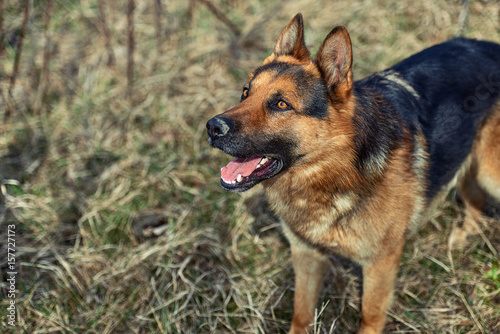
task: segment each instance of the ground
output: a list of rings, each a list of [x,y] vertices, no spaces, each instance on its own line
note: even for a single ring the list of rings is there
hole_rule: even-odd
[[[314,53],[332,27],[343,23],[351,34],[354,56],[354,76],[358,79],[387,67],[424,48],[458,35],[500,42],[500,3],[496,1],[420,0],[409,3],[395,0],[319,1],[202,0],[137,1],[134,11],[127,15],[129,1],[28,1],[28,19],[23,37],[24,1],[5,0],[1,3],[0,106],[0,225],[2,278],[0,308],[0,333],[285,333],[292,315],[293,273],[288,246],[275,217],[269,212],[260,186],[244,194],[225,193],[219,186],[219,170],[230,158],[207,145],[205,121],[237,103],[248,72],[258,66],[272,50],[281,31],[297,12],[304,14],[306,43]],[[463,217],[460,201],[453,192],[440,212],[407,241],[387,330],[391,333],[496,333],[500,332],[500,274],[499,267],[500,225],[493,206],[482,230],[463,250],[448,251],[447,235]],[[321,294],[315,333],[354,333],[360,323],[358,267],[334,258]],[[11,264],[15,269],[15,296],[9,296]],[[14,327],[9,323],[11,301],[16,307]]]

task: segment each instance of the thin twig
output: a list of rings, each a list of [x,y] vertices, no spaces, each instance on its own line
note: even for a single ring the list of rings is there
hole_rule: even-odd
[[[189,0],[188,7],[186,14],[185,25],[186,27],[190,27],[192,21],[194,9],[196,2],[196,0]],[[188,31],[188,29],[185,30]]]
[[[456,35],[463,35],[465,28],[466,28],[469,14],[469,0],[462,0],[462,7],[459,15],[459,19]]]
[[[108,52],[108,59],[107,66],[110,67],[114,65],[115,63],[115,58],[114,53],[112,48],[111,37],[111,33],[108,25],[107,18],[105,11],[103,0],[98,0],[97,2],[101,20],[101,25],[105,40],[105,46]]]
[[[128,46],[127,72],[127,86],[128,86],[127,90],[129,98],[131,98],[132,89],[134,78],[133,79],[134,71],[134,63],[133,56],[135,47],[134,32],[134,23],[133,16],[135,8],[135,4],[134,0],[128,0],[127,22]]]
[[[162,31],[162,24],[161,19],[163,15],[163,9],[162,5],[161,0],[155,0],[155,20],[156,40],[158,53],[161,53],[162,47],[163,36]]]
[[[4,1],[2,0],[0,0],[0,54],[2,54],[5,49],[4,43],[3,40],[4,40],[3,35],[3,15]]]
[[[22,27],[19,36],[17,47],[12,74],[10,78],[10,84],[9,91],[11,92],[13,87],[14,87],[18,72],[19,72],[19,66],[22,48],[23,42],[25,36],[29,14],[29,0],[25,0],[24,14],[23,16]]]
[[[27,24],[29,16],[29,0],[25,0],[24,13],[23,17],[22,26],[19,36],[17,46],[14,62],[13,69],[10,79],[9,87],[8,92],[8,97],[11,101],[8,103],[8,107],[5,116],[6,121],[11,116],[14,106],[15,108],[14,102],[12,98],[12,92],[15,85],[17,76],[19,71],[19,66],[22,48],[23,42],[26,32]]]
[[[241,33],[240,29],[223,13],[210,1],[208,0],[196,0],[199,2],[205,5],[208,9],[210,11],[221,21],[227,26],[236,37],[240,37]]]
[[[474,311],[470,306],[468,302],[464,296],[461,291],[457,290],[451,290],[452,292],[460,298],[463,304],[466,308],[473,320],[477,327],[480,331],[483,334],[485,334],[485,330],[484,329],[477,317]]]
[[[43,54],[43,58],[42,69],[40,74],[40,78],[37,92],[34,103],[33,110],[33,114],[39,114],[47,91],[48,83],[50,79],[50,70],[49,68],[51,51],[50,53],[51,46],[50,33],[50,22],[52,14],[53,8],[53,4],[52,0],[47,0],[44,19],[45,29],[44,36],[45,34],[45,44]]]

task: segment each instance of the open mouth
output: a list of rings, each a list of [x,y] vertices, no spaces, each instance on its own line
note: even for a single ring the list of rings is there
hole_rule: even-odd
[[[261,181],[269,178],[277,174],[282,169],[283,165],[282,161],[280,159],[263,156],[257,156],[249,158],[236,158],[227,165],[221,169],[221,184],[223,188],[229,191],[238,192],[244,191],[249,189]]]

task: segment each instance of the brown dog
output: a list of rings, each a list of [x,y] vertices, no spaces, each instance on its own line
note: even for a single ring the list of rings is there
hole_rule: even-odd
[[[458,38],[425,50],[384,71],[357,82],[353,82],[351,41],[345,27],[337,27],[330,32],[313,61],[304,43],[302,18],[299,13],[281,34],[274,51],[249,77],[248,83],[244,86],[240,104],[207,122],[209,144],[235,157],[221,172],[221,184],[227,190],[237,192],[244,191],[262,182],[271,207],[282,218],[284,232],[290,242],[295,273],[294,314],[290,333],[306,333],[312,322],[322,280],[329,261],[327,255],[332,253],[354,260],[362,266],[363,282],[361,334],[381,333],[386,320],[386,311],[390,305],[406,233],[411,227],[423,222],[454,186],[459,189],[467,210],[463,227],[453,232],[451,240],[459,243],[474,229],[480,216],[486,193],[500,200],[500,44]]]

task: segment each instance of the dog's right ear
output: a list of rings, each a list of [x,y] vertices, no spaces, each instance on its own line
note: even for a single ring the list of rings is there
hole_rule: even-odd
[[[310,61],[310,53],[305,44],[303,32],[303,21],[302,14],[299,13],[295,16],[284,30],[278,40],[272,55],[265,60],[264,64],[271,62],[280,56],[291,56],[300,61]]]
[[[325,39],[318,52],[315,61],[331,93],[335,93],[337,99],[343,100],[350,95],[353,83],[352,66],[352,48],[350,38],[346,28],[342,26],[337,26],[331,31]]]

